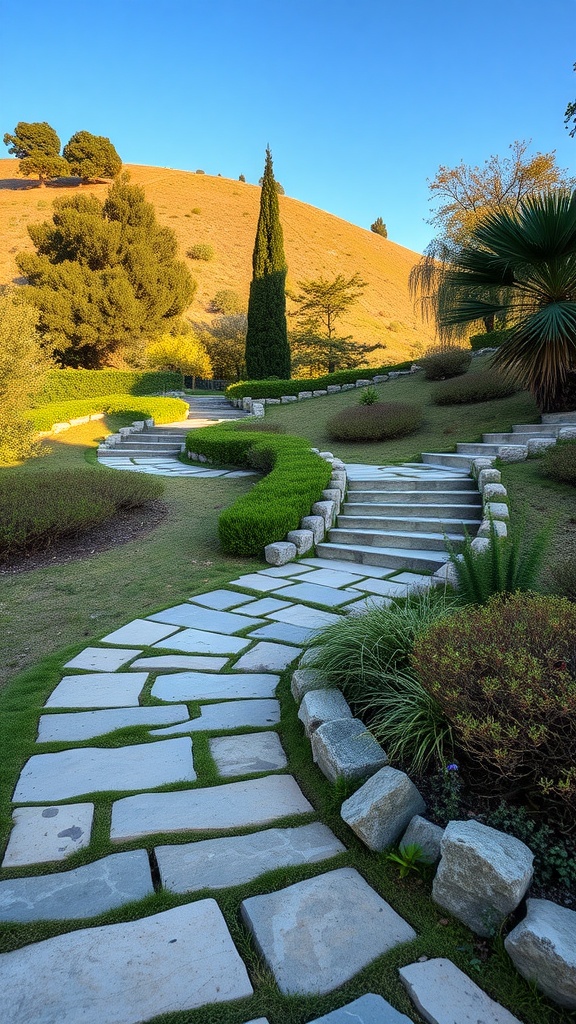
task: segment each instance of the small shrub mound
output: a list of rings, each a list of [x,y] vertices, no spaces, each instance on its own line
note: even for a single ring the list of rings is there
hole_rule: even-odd
[[[414,644],[413,665],[419,680],[440,707],[451,726],[455,743],[472,774],[480,772],[492,795],[525,803],[567,832],[576,831],[576,607],[566,599],[532,594],[495,596],[483,607],[468,607],[446,619],[434,623]]]
[[[432,392],[432,400],[437,405],[446,405],[474,403],[506,398],[520,389],[513,381],[505,378],[492,369],[471,373],[458,379],[447,381]]]
[[[137,507],[160,495],[164,488],[158,478],[142,474],[128,474],[112,470],[86,468],[53,472],[24,473],[18,470],[4,470],[0,476],[0,561],[13,555],[46,549],[61,537],[81,532],[94,526],[120,511]]]
[[[343,409],[327,422],[328,435],[332,440],[343,441],[379,441],[404,436],[414,432],[420,427],[422,420],[422,412],[419,406],[405,403],[376,403],[365,405],[357,405]]]
[[[555,592],[571,601],[576,602],[576,555],[572,555],[568,554],[551,566],[551,573],[554,583]]]
[[[378,403],[378,393],[375,388],[371,387],[365,387],[361,392],[359,400],[359,405],[372,405]]]
[[[559,441],[554,447],[550,447],[545,453],[541,460],[540,467],[542,472],[547,476],[557,481],[570,484],[576,487],[576,440]]]
[[[188,257],[195,260],[206,261],[210,261],[214,259],[215,253],[213,248],[211,245],[204,243],[198,243],[191,247],[187,252]]]
[[[459,376],[467,372],[472,360],[472,353],[470,349],[465,349],[458,347],[452,346],[447,348],[431,348],[427,350],[423,358],[419,359],[419,364],[423,367],[425,379],[430,380],[440,380]]]

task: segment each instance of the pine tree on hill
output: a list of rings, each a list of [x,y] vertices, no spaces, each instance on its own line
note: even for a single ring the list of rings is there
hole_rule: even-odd
[[[253,277],[250,288],[246,345],[246,368],[249,379],[264,379],[275,377],[287,380],[290,376],[290,351],[287,334],[285,285],[287,268],[283,244],[283,236],[279,213],[278,194],[274,177],[271,152],[267,147],[264,175],[262,183],[260,211],[253,255]]]

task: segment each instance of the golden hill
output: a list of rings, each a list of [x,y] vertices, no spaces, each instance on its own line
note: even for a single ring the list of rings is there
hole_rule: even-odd
[[[342,325],[357,341],[385,346],[386,351],[376,350],[369,361],[373,365],[404,360],[433,340],[433,329],[420,320],[408,295],[408,273],[419,256],[408,249],[296,199],[279,196],[288,268],[288,288],[295,288],[298,280],[322,276],[330,278],[340,273],[349,278],[357,271],[368,284],[362,296]],[[177,234],[182,256],[186,258],[199,287],[187,316],[194,322],[211,322],[210,301],[219,289],[231,288],[247,299],[251,275],[251,260],[259,208],[260,188],[240,181],[164,168],[125,164],[133,182],[143,186],[148,199],[154,204],[158,220],[170,226]],[[0,170],[0,285],[19,280],[15,254],[33,247],[26,230],[28,224],[50,218],[52,200],[58,196],[67,195],[79,188],[103,197],[108,185],[51,184],[41,189],[33,179],[18,178],[16,159],[1,159]],[[208,243],[216,251],[211,262],[192,260],[184,255],[195,243]]]

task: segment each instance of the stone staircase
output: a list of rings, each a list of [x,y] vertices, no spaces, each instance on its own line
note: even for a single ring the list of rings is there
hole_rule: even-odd
[[[529,455],[549,444],[553,444],[563,436],[576,436],[576,411],[566,413],[543,414],[541,423],[535,424],[514,424],[510,432],[494,433],[484,433],[482,442],[457,444],[455,453],[422,453],[422,462],[427,465],[445,468],[468,469],[473,459],[478,457],[501,458],[505,461],[522,461]]]
[[[461,471],[441,472],[421,464],[392,467],[348,466],[348,495],[336,524],[328,533],[328,540],[316,546],[320,557],[427,573],[437,571],[449,558],[446,540],[456,549],[460,548],[466,531],[474,537],[482,520],[482,501],[475,482],[468,476],[469,463]]]

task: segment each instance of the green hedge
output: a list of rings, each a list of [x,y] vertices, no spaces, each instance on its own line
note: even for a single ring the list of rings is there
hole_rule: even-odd
[[[95,413],[130,415],[135,419],[154,418],[156,423],[169,423],[184,419],[189,408],[182,399],[168,398],[141,397],[124,395],[113,395],[97,398],[55,403],[28,411],[28,417],[37,431],[48,431],[55,423],[64,422]]]
[[[329,385],[340,385],[362,379],[371,379],[376,375],[381,375],[396,371],[409,370],[413,364],[411,360],[390,366],[362,368],[353,370],[343,370],[317,378],[284,380],[276,379],[239,382],[228,386],[225,391],[226,397],[230,399],[247,397],[258,398],[266,397],[277,398],[287,395],[296,395],[301,391],[325,390]]]
[[[219,520],[219,536],[223,550],[228,554],[244,556],[261,556],[263,549],[267,544],[283,539],[288,531],[299,528],[300,519],[309,513],[312,504],[319,499],[330,478],[332,470],[328,463],[310,451],[309,442],[302,438],[272,434],[255,435],[231,424],[198,429],[188,434],[186,442],[187,450],[199,453],[216,462],[267,471],[267,475],[246,494],[221,514]]]
[[[485,348],[497,348],[507,340],[511,333],[511,329],[503,329],[503,330],[488,332],[471,336],[469,339],[472,350],[476,351]]]
[[[56,402],[65,402],[70,400],[100,397],[104,395],[117,395],[129,394],[141,396],[182,389],[183,379],[181,373],[162,372],[123,371],[110,369],[99,370],[70,369],[49,371],[44,387],[36,397],[36,405],[41,406]]]

